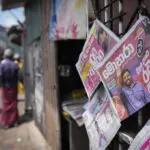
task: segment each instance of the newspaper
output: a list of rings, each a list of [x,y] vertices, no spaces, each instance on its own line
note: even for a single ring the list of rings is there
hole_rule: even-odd
[[[148,18],[144,17],[140,17],[136,23],[123,38],[121,42],[115,46],[115,48],[106,56],[101,64],[100,63],[99,70],[99,74],[105,86],[105,87],[110,94],[113,100],[121,120],[123,120],[129,116],[133,114],[144,106],[149,102],[150,102],[150,41],[150,21]]]
[[[69,106],[63,107],[63,110],[67,112],[68,112],[73,119],[75,119],[80,118],[85,110],[84,111],[83,105],[79,104],[81,105],[74,105],[67,107]]]
[[[65,39],[63,40],[70,39],[85,39],[86,37],[88,26],[88,1],[86,0],[52,0],[51,10],[50,27],[50,39],[53,40],[60,40]]]
[[[92,147],[92,150],[103,150],[108,146],[115,135],[121,126],[119,117],[118,116],[114,106],[111,100],[110,101],[110,97],[105,90],[104,87],[100,87],[100,88],[96,90],[96,92],[89,103],[89,107],[88,108],[83,114],[83,119],[88,135],[91,147]],[[112,129],[113,127],[113,131]]]
[[[148,120],[148,121],[141,131],[139,132],[133,141],[131,145],[128,150],[150,150],[150,120]]]
[[[80,127],[84,125],[83,118],[81,118],[83,117],[79,118],[75,120],[78,126]]]
[[[100,21],[96,20],[95,20],[84,46],[82,51],[80,55],[77,63],[76,66],[78,72],[85,88],[87,94],[89,98],[90,98],[100,82],[100,78],[97,71],[97,66],[103,59],[108,52],[113,48],[115,44],[119,42],[119,40],[115,34],[110,31],[107,27],[103,25]]]
[[[83,124],[83,120],[82,116],[84,112],[85,111],[84,106],[87,102],[87,98],[81,98],[83,99],[75,100],[71,100],[65,101],[62,103],[62,107],[63,111],[67,112],[76,122],[78,125],[78,126],[82,126]]]

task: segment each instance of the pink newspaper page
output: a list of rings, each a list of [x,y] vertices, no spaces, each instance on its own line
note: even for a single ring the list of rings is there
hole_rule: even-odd
[[[141,17],[129,31],[123,38],[121,42],[109,53],[100,65],[99,72],[100,77],[101,75],[101,79],[110,94],[111,95],[121,120],[123,120],[136,112],[148,103],[150,102],[150,21],[149,19],[145,17]]]
[[[150,120],[148,120],[148,121],[141,131],[139,132],[133,141],[131,145],[128,150],[150,150]]]
[[[100,22],[100,21],[96,20],[95,21],[90,32],[88,37],[83,48],[82,52],[79,57],[76,67],[82,81],[88,96],[90,98],[100,82],[100,78],[97,71],[98,68],[97,67],[98,65],[112,48],[116,45],[119,41],[118,37],[112,32],[104,25]]]

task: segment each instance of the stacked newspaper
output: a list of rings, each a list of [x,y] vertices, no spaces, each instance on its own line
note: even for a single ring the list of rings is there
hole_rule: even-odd
[[[76,122],[79,126],[82,126],[83,124],[82,114],[84,113],[85,109],[84,110],[84,105],[85,105],[87,101],[87,97],[82,98],[77,100],[69,100],[65,101],[62,103],[62,107],[63,111],[67,112]]]

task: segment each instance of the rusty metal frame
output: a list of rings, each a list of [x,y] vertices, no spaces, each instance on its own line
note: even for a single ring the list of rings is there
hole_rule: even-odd
[[[124,13],[124,12],[115,17],[103,23],[105,24],[110,23],[111,21],[111,23],[116,20],[119,19],[127,14],[128,13]]]
[[[106,9],[106,8],[111,7],[113,3],[117,2],[119,0],[112,0],[110,3],[98,11],[100,13]]]
[[[113,4],[119,1],[119,0],[115,0],[111,0],[111,2],[102,8],[100,10],[99,3],[100,0],[95,0],[93,3],[93,0],[91,0],[92,2],[96,17],[99,19],[101,19],[100,17],[100,13],[101,13],[107,9],[108,8],[110,8],[110,19],[103,23],[106,24],[110,23],[110,28],[113,29],[113,22],[119,19],[121,21],[123,21],[123,17],[128,14],[126,13],[128,12],[120,12],[120,14],[114,17],[112,17],[113,8],[112,7]],[[125,34],[130,28],[134,20],[139,13],[139,12],[143,15],[148,16],[150,19],[150,14],[147,10],[143,5],[143,1],[145,0],[138,0],[138,5],[131,18],[124,32],[123,33],[119,33],[119,36],[121,36]],[[122,3],[123,1],[124,0],[120,0]]]
[[[120,14],[114,17],[112,15],[113,9],[112,5],[117,2],[119,2],[119,0],[111,0],[109,4],[108,4],[102,8],[100,10],[99,5],[99,1],[101,0],[95,0],[94,2],[91,0],[92,2],[95,14],[98,19],[102,19],[100,17],[100,13],[104,12],[108,7],[110,10],[110,19],[102,23],[107,24],[109,23],[110,24],[109,28],[113,30],[113,22],[117,20],[123,21],[123,17],[128,13],[122,11],[119,13]],[[119,36],[121,35],[120,33]]]

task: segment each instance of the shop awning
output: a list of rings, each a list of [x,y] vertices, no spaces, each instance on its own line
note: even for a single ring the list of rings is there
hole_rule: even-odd
[[[23,6],[27,0],[2,0],[2,9],[5,10],[19,7]]]

